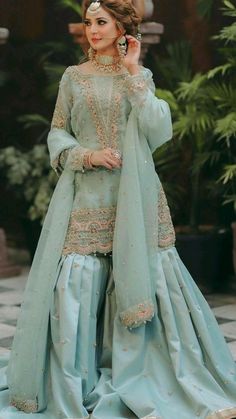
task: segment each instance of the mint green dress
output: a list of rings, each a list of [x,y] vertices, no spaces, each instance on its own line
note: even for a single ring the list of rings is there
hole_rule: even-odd
[[[131,112],[148,143],[149,150],[153,151],[152,138],[157,138],[158,146],[171,138],[171,122],[168,104],[155,97],[151,72],[143,68],[138,76],[131,76],[127,73],[113,76],[82,74],[79,66],[71,66],[63,74],[48,141],[52,165],[61,174],[56,191],[57,198],[49,209],[43,234],[47,243],[41,253],[42,267],[37,259],[33,265],[17,330],[7,374],[1,371],[0,414],[1,419],[123,419],[202,419],[225,419],[236,418],[236,370],[234,362],[210,308],[182,262],[175,248],[175,235],[165,194],[158,179],[157,184],[158,196],[153,213],[158,219],[158,230],[155,241],[155,256],[150,260],[153,273],[151,287],[154,292],[154,309],[152,315],[137,327],[129,327],[135,314],[132,310],[121,319],[117,304],[115,276],[122,273],[124,297],[129,295],[129,279],[124,268],[133,256],[133,243],[127,243],[126,231],[130,228],[126,217],[130,207],[121,206],[122,195],[132,199],[131,225],[139,205],[130,183],[136,179],[130,159],[125,169],[106,170],[102,167],[90,170],[82,167],[86,150],[111,147],[123,153],[132,135],[127,135],[127,126]],[[114,233],[125,250],[121,258],[113,259]],[[57,252],[59,256],[54,274],[42,274]],[[142,258],[137,258],[133,271],[137,275],[146,263],[145,253]],[[150,162],[146,157],[139,178],[145,179],[145,169]],[[140,226],[137,225],[136,252],[139,248]],[[130,169],[129,178],[121,178],[122,171]],[[145,219],[147,227],[152,216],[151,211]],[[71,203],[66,222],[63,214]],[[44,286],[49,298],[41,297]],[[154,249],[154,239],[150,232],[148,237],[153,239],[150,246]],[[147,302],[146,315],[152,305]],[[119,210],[119,230],[116,225]],[[150,185],[145,183],[143,190],[148,189]],[[50,235],[54,228],[53,242]],[[138,281],[134,293],[138,291]]]

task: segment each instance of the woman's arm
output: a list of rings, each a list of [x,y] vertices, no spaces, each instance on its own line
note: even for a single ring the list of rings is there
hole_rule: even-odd
[[[70,69],[69,67],[64,73],[60,81],[58,94],[51,124],[51,128],[48,137],[48,148],[49,148],[51,164],[54,170],[62,169],[66,166],[73,170],[79,170],[83,171],[89,160],[88,157],[91,152],[91,150],[85,148],[80,145],[78,141],[73,135],[71,125],[71,111],[73,103],[73,99],[70,76],[69,77]]]
[[[150,70],[143,68],[141,68],[138,74],[128,76],[127,78],[126,85],[128,93],[128,98],[135,113],[138,119],[139,127],[147,139],[150,148],[153,153],[157,148],[172,138],[172,124],[170,111],[168,103],[161,99],[158,99],[155,95],[155,86],[152,78],[152,74]]]
[[[50,155],[51,165],[55,171],[62,170],[66,167],[72,170],[77,171],[91,170],[96,166],[102,166],[108,169],[118,168],[122,165],[120,159],[115,158],[111,149],[93,150],[82,147],[72,133],[71,122],[71,111],[73,104],[73,99],[70,76],[70,66],[64,73],[60,82],[58,95],[51,125],[51,129],[48,136],[48,144]]]

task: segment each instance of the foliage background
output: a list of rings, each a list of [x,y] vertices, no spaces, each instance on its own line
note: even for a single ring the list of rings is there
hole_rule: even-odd
[[[187,0],[180,2],[159,0],[155,2],[155,19],[165,25],[165,32],[160,45],[151,48],[145,64],[153,70],[158,96],[167,99],[172,109],[175,135],[173,141],[156,153],[154,158],[168,196],[175,224],[189,224],[196,231],[201,223],[209,223],[219,225],[229,225],[234,218],[235,192],[235,57],[235,1]],[[41,16],[42,20],[41,33],[39,29],[34,34],[34,27],[29,23],[22,27],[21,34],[12,26],[12,36],[7,46],[1,46],[0,71],[0,90],[2,102],[8,106],[1,106],[0,115],[0,135],[1,143],[0,166],[2,181],[0,186],[2,199],[8,204],[0,206],[0,225],[4,225],[14,241],[25,241],[29,235],[37,237],[56,179],[55,174],[50,170],[46,142],[46,138],[53,110],[59,79],[66,66],[78,62],[81,56],[81,50],[74,44],[68,33],[67,23],[80,20],[78,4],[75,0],[55,0],[47,3],[41,2],[42,10]],[[212,35],[219,33],[220,27],[224,27],[217,39],[211,40]],[[31,4],[31,12],[31,19],[34,12]],[[227,202],[228,206],[222,206],[222,202]]]

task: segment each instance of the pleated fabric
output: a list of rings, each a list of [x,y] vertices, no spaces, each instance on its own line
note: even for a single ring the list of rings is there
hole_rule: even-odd
[[[157,313],[151,322],[140,328],[127,329],[121,324],[116,308],[116,301],[114,281],[112,273],[112,259],[108,257],[85,256],[74,254],[62,257],[58,269],[58,275],[50,313],[50,332],[48,372],[48,408],[40,413],[30,415],[31,419],[80,419],[84,418],[101,419],[174,419],[178,416],[182,419],[230,419],[236,417],[236,370],[234,362],[210,308],[179,257],[176,249],[173,247],[157,253],[158,275],[156,279],[156,303]],[[4,383],[2,387],[5,391],[0,392],[0,419],[28,419],[28,415],[8,406],[8,392]]]

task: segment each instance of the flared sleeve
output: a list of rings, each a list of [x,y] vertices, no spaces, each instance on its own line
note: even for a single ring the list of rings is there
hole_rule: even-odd
[[[71,88],[70,71],[70,66],[64,73],[60,81],[58,94],[52,120],[51,127],[48,137],[48,145],[51,165],[56,172],[60,171],[67,165],[72,170],[84,170],[84,157],[89,151],[89,150],[81,146],[73,134],[71,123],[71,110],[73,106],[73,93]]]
[[[152,153],[159,147],[172,138],[173,133],[172,130],[172,124],[170,111],[168,103],[161,99],[158,99],[155,95],[155,85],[152,76],[152,72],[148,69],[142,67],[138,75],[129,75],[126,80],[126,86],[128,93],[128,97],[135,114],[138,120],[139,127],[148,141],[149,146]]]

